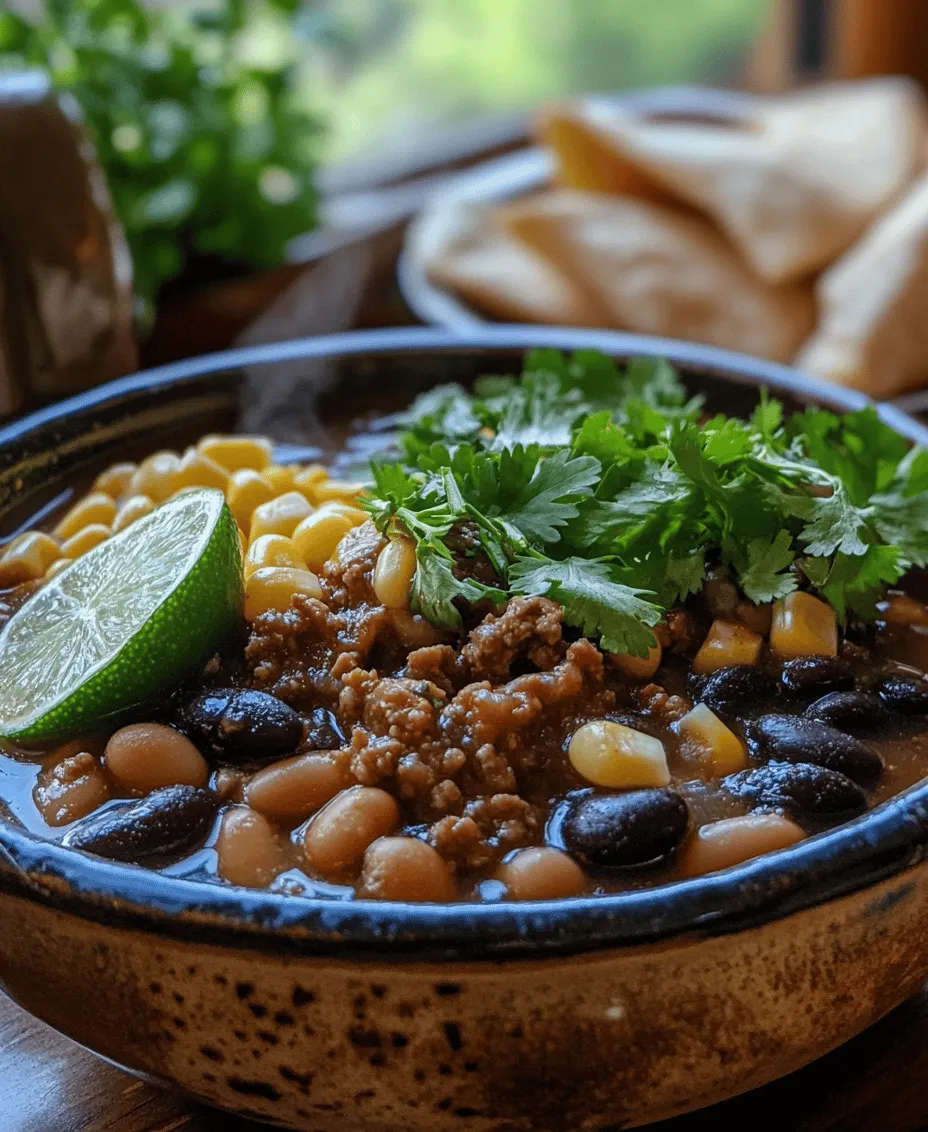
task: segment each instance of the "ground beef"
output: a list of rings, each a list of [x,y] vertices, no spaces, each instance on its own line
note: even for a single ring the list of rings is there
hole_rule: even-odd
[[[417,649],[408,656],[405,674],[412,679],[426,679],[450,695],[466,681],[466,670],[461,654],[450,645],[439,644]]]
[[[458,868],[487,868],[513,848],[538,842],[552,782],[563,782],[565,767],[564,744],[579,720],[600,716],[615,706],[614,692],[606,686],[602,652],[585,638],[567,645],[562,636],[562,608],[542,597],[517,598],[486,616],[458,647],[434,643],[397,656],[392,616],[374,602],[369,578],[376,558],[376,541],[359,535],[353,553],[327,568],[325,580],[331,605],[303,597],[295,598],[290,611],[265,615],[256,620],[246,652],[253,685],[272,691],[307,714],[322,707],[332,711],[346,740],[339,753],[355,782],[387,788],[402,803],[408,824],[423,826],[431,843]]]
[[[337,705],[343,681],[348,673],[365,662],[380,634],[389,630],[389,617],[382,607],[364,604],[339,611],[330,609],[324,602],[296,594],[288,611],[263,613],[254,623],[245,654],[253,686],[270,692],[298,709],[307,711],[318,705]]]
[[[376,604],[371,582],[377,559],[386,542],[370,521],[350,531],[338,546],[337,556],[324,566],[321,578],[326,602],[334,609],[344,609],[363,604],[372,605]]]
[[[500,613],[487,616],[472,632],[462,651],[463,660],[475,680],[501,680],[507,678],[516,660],[524,658],[535,668],[544,669],[551,668],[562,659],[565,649],[562,639],[562,607],[545,597],[521,597],[510,600]]]
[[[468,803],[462,816],[449,816],[435,823],[429,831],[429,839],[438,851],[459,869],[480,870],[494,863],[511,850],[531,844],[537,840],[543,821],[540,812],[521,797],[513,794],[497,794],[488,797],[476,799]]]
[[[650,683],[637,690],[638,704],[644,712],[664,723],[671,723],[677,721],[689,712],[693,706],[692,701],[683,696],[669,694],[662,686],[655,683]]]

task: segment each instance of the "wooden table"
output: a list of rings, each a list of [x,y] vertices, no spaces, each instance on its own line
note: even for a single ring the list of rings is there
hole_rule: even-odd
[[[778,1132],[914,1132],[928,1127],[928,988],[864,1034],[813,1065],[771,1085],[721,1105],[654,1126],[655,1132],[725,1132],[729,1129],[762,1132],[775,1127]],[[102,1061],[23,1012],[8,999],[0,998],[0,1129],[5,1132],[258,1132],[258,1125],[203,1108],[137,1080]]]

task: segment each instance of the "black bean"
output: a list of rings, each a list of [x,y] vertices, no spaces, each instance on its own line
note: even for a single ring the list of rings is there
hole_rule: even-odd
[[[629,866],[656,860],[671,852],[685,835],[688,822],[688,809],[680,795],[669,789],[649,789],[609,795],[586,793],[570,799],[560,832],[566,847],[575,856],[592,866]]]
[[[928,682],[917,678],[899,675],[883,677],[877,686],[877,691],[884,704],[892,710],[904,715],[915,715],[928,713]]]
[[[846,775],[815,764],[772,762],[763,767],[740,772],[723,779],[723,786],[729,793],[747,802],[754,808],[766,808],[781,809],[796,813],[813,815],[847,813],[861,810],[866,807],[866,798],[860,787]]]
[[[836,657],[821,657],[809,656],[796,658],[785,663],[782,668],[780,680],[783,693],[788,696],[797,698],[810,697],[819,697],[834,692],[852,691],[855,685],[854,673],[850,665],[843,659]]]
[[[178,718],[181,727],[194,741],[230,760],[269,759],[292,753],[302,741],[304,732],[302,718],[284,702],[264,691],[226,689],[206,691],[181,706]]]
[[[177,785],[159,789],[139,801],[108,807],[79,822],[64,838],[65,845],[114,860],[137,863],[165,862],[170,859],[184,855],[201,844],[209,833],[218,810],[218,797],[211,791],[189,786]]]
[[[879,698],[871,694],[858,691],[833,692],[823,696],[808,707],[805,712],[806,717],[825,723],[849,734],[858,734],[870,732],[878,729],[885,723],[886,711]]]
[[[874,749],[864,742],[823,723],[802,717],[777,714],[768,714],[750,724],[747,730],[752,754],[759,759],[795,763],[809,763],[840,772],[857,782],[865,782],[877,776],[882,771],[882,761]]]
[[[722,714],[746,714],[759,707],[773,695],[775,690],[772,681],[759,667],[740,665],[722,668],[701,679],[691,680],[691,690],[695,698]]]

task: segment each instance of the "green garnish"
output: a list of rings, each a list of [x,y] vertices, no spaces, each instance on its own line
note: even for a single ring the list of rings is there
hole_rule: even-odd
[[[832,604],[840,619],[874,616],[876,600],[911,567],[928,565],[928,451],[910,448],[870,407],[842,416],[814,408],[785,418],[782,405],[765,394],[749,421],[719,415],[703,421],[701,398],[689,398],[673,368],[663,361],[637,359],[621,370],[605,356],[585,350],[568,359],[554,350],[530,353],[521,378],[483,378],[471,394],[459,386],[442,386],[416,401],[400,438],[403,463],[373,465],[375,486],[367,505],[380,531],[400,529],[414,538],[419,565],[412,592],[413,608],[438,626],[460,626],[460,603],[545,593],[563,605],[565,619],[612,651],[644,656],[655,640],[651,629],[669,608],[701,589],[709,563],[727,566],[748,600],[766,604],[805,584]],[[457,576],[448,535],[464,522],[477,532],[479,547],[499,575],[498,588]]]

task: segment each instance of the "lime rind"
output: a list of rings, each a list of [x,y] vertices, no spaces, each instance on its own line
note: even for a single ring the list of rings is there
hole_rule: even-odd
[[[242,619],[242,568],[237,526],[221,492],[212,488],[187,490],[77,560],[28,600],[0,633],[0,737],[19,743],[40,743],[80,733],[134,705],[146,702],[203,664]]]

